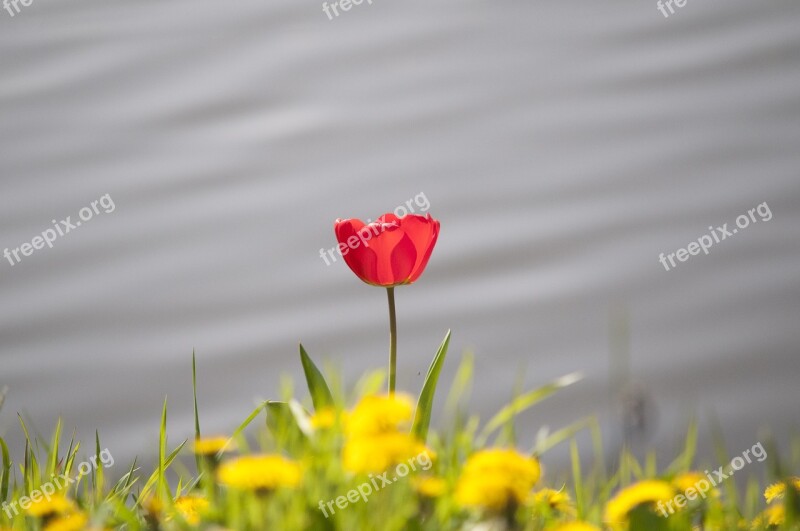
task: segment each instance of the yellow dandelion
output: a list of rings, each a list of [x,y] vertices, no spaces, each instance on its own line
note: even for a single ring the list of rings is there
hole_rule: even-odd
[[[150,516],[155,516],[162,512],[164,508],[164,505],[160,498],[153,496],[144,500],[141,505]]]
[[[785,494],[785,483],[777,483],[769,486],[765,489],[764,494],[767,503],[771,503],[777,499],[782,499]]]
[[[82,511],[65,516],[61,516],[53,520],[45,526],[43,531],[83,531],[88,523],[88,517]]]
[[[757,530],[762,529],[766,526],[780,526],[784,524],[785,520],[785,509],[783,505],[777,504],[769,507],[753,520],[752,525],[752,529]]]
[[[568,493],[564,489],[557,491],[553,489],[545,488],[534,493],[532,497],[532,501],[535,505],[546,506],[551,510],[556,511],[565,515],[572,516],[576,515],[576,509]]]
[[[411,421],[413,414],[413,403],[410,398],[404,395],[394,394],[390,395],[372,395],[365,397],[355,406],[346,419],[345,428],[347,437],[359,437],[379,435],[396,431],[406,426]]]
[[[777,499],[781,499],[785,496],[786,486],[786,482],[781,482],[770,485],[766,488],[764,494],[767,503],[771,503]],[[800,492],[800,478],[795,477],[790,479],[791,483],[798,492]]]
[[[346,470],[355,473],[379,473],[387,471],[392,467],[401,463],[407,463],[415,459],[420,460],[423,456],[428,460],[432,460],[434,456],[432,451],[410,433],[393,432],[365,437],[360,437],[347,440],[343,448],[342,455],[343,465]]]
[[[600,531],[600,528],[588,523],[579,521],[575,521],[571,522],[565,523],[551,529],[551,531]]]
[[[334,427],[339,419],[340,420],[344,418],[343,414],[338,412],[334,407],[323,407],[312,415],[310,419],[311,425],[314,429],[328,429]]]
[[[204,497],[197,495],[185,495],[176,499],[174,505],[176,510],[188,524],[195,525],[200,522],[200,518],[202,514],[209,506],[209,501]]]
[[[612,523],[621,523],[626,521],[629,513],[637,507],[643,504],[654,504],[660,502],[666,503],[672,499],[676,494],[674,489],[669,483],[658,480],[645,480],[632,485],[623,489],[612,499],[607,503],[605,511],[605,521]]]
[[[75,511],[77,508],[71,500],[60,494],[48,498],[42,498],[31,503],[26,510],[27,515],[34,517],[42,517],[54,514],[65,514]]]
[[[441,478],[429,476],[415,478],[414,485],[417,492],[424,497],[433,498],[439,497],[446,493],[447,487],[446,482]]]
[[[677,490],[682,493],[688,489],[693,488],[697,485],[699,481],[706,479],[704,475],[698,472],[691,471],[679,474],[672,479],[671,483],[675,488]]]
[[[301,466],[296,462],[279,455],[253,455],[240,457],[224,463],[220,466],[218,473],[218,479],[221,484],[234,488],[244,490],[271,490],[279,488],[295,488],[301,483],[302,477]]]
[[[207,456],[214,455],[222,451],[231,451],[235,449],[235,441],[228,437],[222,436],[216,436],[214,437],[210,437],[195,439],[193,446],[193,452],[198,455],[202,455]]]
[[[671,484],[676,490],[680,494],[684,495],[691,490],[697,494],[689,494],[696,498],[704,498],[710,495],[713,497],[719,497],[719,492],[713,486],[705,475],[699,472],[693,471],[683,473],[679,474],[672,479]]]
[[[467,459],[456,486],[455,497],[456,502],[465,507],[499,511],[514,503],[522,503],[527,499],[532,488],[540,478],[541,470],[537,460],[523,455],[512,449],[490,449],[477,452]]]

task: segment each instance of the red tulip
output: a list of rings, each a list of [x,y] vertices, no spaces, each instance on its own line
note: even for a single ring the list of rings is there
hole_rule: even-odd
[[[399,218],[393,214],[389,213],[366,225],[358,219],[336,220],[334,228],[341,254],[349,267],[362,281],[373,285],[387,287],[413,283],[424,271],[438,237],[440,223],[428,214],[424,216],[412,214]]]

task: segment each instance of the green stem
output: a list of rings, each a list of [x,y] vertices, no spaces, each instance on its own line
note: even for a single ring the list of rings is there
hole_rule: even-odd
[[[396,368],[397,346],[397,337],[396,318],[394,292],[394,287],[388,287],[387,289],[389,309],[390,331],[390,357],[389,380],[389,392],[390,394],[395,392],[396,384]]]

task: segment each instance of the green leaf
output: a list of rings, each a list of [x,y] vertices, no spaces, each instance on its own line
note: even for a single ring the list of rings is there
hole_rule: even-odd
[[[196,357],[195,352],[193,349],[192,360],[192,378],[193,400],[195,431],[195,440],[201,439],[201,432],[200,427],[198,406],[197,397],[196,363]],[[195,460],[196,468],[198,472],[201,470],[201,457],[195,453]]]
[[[685,438],[684,449],[682,453],[667,467],[666,472],[669,475],[674,475],[691,470],[696,451],[698,435],[698,428],[696,419],[692,418],[687,429],[687,434]]]
[[[134,473],[139,470],[136,466],[138,457],[135,457],[131,466],[126,474],[122,476],[114,487],[110,491],[106,498],[107,501],[115,497],[119,497],[120,499],[125,500],[131,488],[139,479],[138,477],[134,478]]]
[[[103,498],[104,478],[104,466],[98,466],[93,470],[94,484],[93,488],[95,496],[95,502],[99,505]],[[96,429],[96,448],[95,459],[99,458],[101,454],[101,450],[99,437],[99,433]]]
[[[26,425],[21,415],[18,412],[18,416],[25,438],[25,458],[23,468],[24,489],[28,492],[37,487],[40,478],[38,462],[34,450],[35,447],[31,439]]]
[[[584,516],[584,496],[583,483],[579,451],[577,441],[573,438],[570,444],[570,453],[576,501],[576,507],[579,518]]]
[[[293,449],[297,449],[307,442],[307,434],[310,433],[310,421],[307,414],[303,410],[299,403],[295,401],[288,402],[274,401],[270,401],[266,404],[267,416],[267,425],[270,431],[280,446]]]
[[[8,494],[9,478],[12,464],[9,453],[8,447],[4,439],[0,436],[0,449],[2,452],[2,471],[0,474],[0,496],[0,502],[6,502]]]
[[[417,405],[412,431],[420,440],[426,441],[431,419],[431,415],[434,398],[439,376],[445,360],[452,331],[448,330],[444,339],[432,361],[427,373],[420,395]]]
[[[165,463],[167,448],[167,398],[165,397],[162,414],[159,436],[159,453],[158,476],[158,485],[157,496],[163,496],[164,503],[168,503],[171,499],[169,491],[169,487],[166,478],[166,468]]]
[[[448,415],[454,415],[458,413],[458,407],[462,400],[468,398],[471,390],[474,368],[474,357],[471,352],[467,352],[463,357],[454,377],[445,405],[445,410]]]
[[[322,374],[310,358],[301,343],[299,346],[301,360],[307,383],[315,410],[318,411],[327,406],[333,406],[333,399],[329,388]]]
[[[537,438],[535,446],[532,452],[537,455],[541,455],[555,446],[567,440],[572,438],[579,432],[591,426],[595,420],[592,416],[579,420],[557,431],[550,433],[547,427],[543,427],[537,434]]]
[[[159,468],[152,473],[142,489],[137,499],[137,504],[139,504],[147,498],[147,494],[159,480],[162,470],[162,466],[159,464]],[[163,470],[167,470],[183,448],[187,441],[185,440],[180,444],[163,460]],[[172,501],[168,491],[167,495],[168,500],[163,500],[167,503]]]
[[[248,416],[233,432],[227,443],[216,455],[217,459],[221,458],[229,445],[234,441],[237,441],[239,450],[245,453],[249,450],[246,439],[240,436],[243,432],[261,412],[266,410],[267,401],[263,401],[257,405],[254,409]]]
[[[494,431],[511,421],[520,413],[524,411],[553,394],[557,390],[572,384],[582,379],[582,376],[578,373],[571,373],[539,388],[522,395],[516,398],[510,403],[499,411],[486,425],[478,438],[477,444],[480,448],[485,445],[488,439]]]
[[[56,472],[58,461],[59,447],[62,425],[61,418],[59,418],[57,422],[51,445],[50,456],[47,467],[46,472],[47,475],[54,475]]]

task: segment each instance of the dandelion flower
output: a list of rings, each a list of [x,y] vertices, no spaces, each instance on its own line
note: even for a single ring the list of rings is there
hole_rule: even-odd
[[[209,507],[209,501],[204,497],[197,495],[185,495],[176,499],[174,505],[177,511],[188,524],[197,525],[200,521],[201,514]]]
[[[302,481],[302,471],[300,465],[296,462],[279,455],[253,455],[240,457],[222,464],[218,472],[218,479],[221,484],[237,489],[258,491],[297,487]]]
[[[338,413],[336,409],[332,407],[323,407],[312,415],[310,419],[311,425],[314,429],[328,429],[333,427],[336,425],[337,421],[342,419],[341,413]]]
[[[354,438],[346,441],[342,453],[343,465],[346,470],[355,473],[378,473],[386,471],[392,466],[426,455],[429,459],[433,457],[433,453],[421,442],[414,436],[408,433],[398,432],[393,432],[384,434]]]
[[[88,517],[83,512],[79,512],[66,516],[61,516],[53,520],[45,526],[43,531],[82,531],[85,529],[88,522]]]
[[[394,394],[390,395],[371,395],[363,398],[353,409],[348,416],[345,429],[347,437],[362,437],[379,435],[394,432],[403,428],[411,421],[413,414],[413,403],[410,398],[404,395]]]
[[[28,507],[26,512],[29,516],[36,517],[42,517],[54,514],[64,514],[72,512],[76,510],[76,506],[71,500],[60,494],[48,498],[43,498],[32,502]]]
[[[559,512],[565,515],[573,516],[577,513],[574,505],[568,493],[562,489],[558,491],[553,489],[545,488],[534,493],[532,497],[533,504],[549,507],[550,510]]]
[[[632,485],[621,490],[614,498],[610,500],[606,506],[605,515],[605,521],[612,523],[618,523],[625,522],[630,512],[639,506],[645,504],[651,504],[670,501],[675,495],[675,490],[669,483],[658,480],[645,480]]]
[[[194,441],[193,450],[194,454],[206,456],[214,455],[222,451],[230,451],[235,449],[235,442],[230,438],[223,436],[217,436],[215,437],[199,438]]]
[[[499,511],[514,503],[523,503],[528,497],[531,489],[540,478],[541,470],[537,460],[523,455],[512,449],[489,449],[477,452],[468,458],[457,483],[455,497],[456,502],[465,507],[485,509]]]
[[[757,517],[752,521],[752,530],[764,529],[765,525],[770,526],[780,526],[784,524],[785,520],[785,509],[783,505],[772,505],[765,510]]]
[[[770,485],[766,488],[764,494],[767,503],[771,503],[777,499],[781,499],[785,496],[786,486],[786,482],[781,482]],[[798,492],[800,492],[800,478],[795,477],[790,479],[791,483]]]
[[[600,528],[588,523],[579,521],[575,521],[562,524],[552,529],[551,531],[600,531]]]
[[[446,482],[441,478],[429,476],[417,478],[414,482],[414,486],[417,492],[424,497],[433,498],[441,496],[446,493],[447,487]]]

